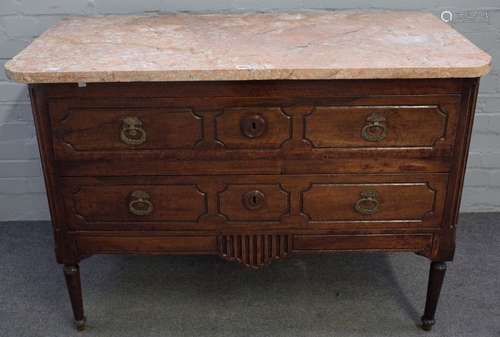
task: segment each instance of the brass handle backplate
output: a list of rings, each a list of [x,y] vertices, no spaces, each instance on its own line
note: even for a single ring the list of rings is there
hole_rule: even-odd
[[[258,190],[253,190],[255,191],[250,191],[243,194],[242,199],[243,205],[249,210],[257,210],[262,208],[265,204],[265,197],[264,193]]]
[[[138,190],[131,193],[129,198],[130,200],[128,205],[129,207],[129,211],[133,214],[139,216],[143,216],[151,214],[153,210],[153,205],[151,201],[150,195],[146,192]]]
[[[386,118],[378,113],[373,113],[365,119],[368,123],[363,127],[361,132],[362,136],[366,141],[375,142],[381,141],[385,139],[387,135]]]
[[[355,211],[361,214],[366,215],[370,215],[378,212],[379,208],[379,204],[378,193],[375,191],[364,191],[360,193],[361,198],[354,204]]]
[[[140,145],[146,142],[146,132],[143,126],[143,122],[139,118],[135,117],[127,117],[122,120],[122,127],[120,135],[120,139],[127,145]]]
[[[240,128],[243,135],[249,138],[255,138],[259,137],[263,135],[267,128],[267,123],[265,119],[260,115],[251,115],[253,116],[248,116],[241,119],[240,124]]]

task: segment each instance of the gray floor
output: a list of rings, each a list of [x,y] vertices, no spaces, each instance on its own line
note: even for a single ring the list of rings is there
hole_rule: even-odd
[[[69,303],[60,266],[54,262],[50,223],[0,223],[0,336],[16,337],[47,336],[100,336],[134,337],[163,336],[229,337],[250,336],[266,337],[323,336],[426,336],[455,337],[464,336],[479,337],[500,336],[500,224],[500,213],[492,214],[464,214],[460,219],[456,259],[449,267],[437,315],[438,323],[430,334],[416,327],[423,307],[428,267],[426,260],[413,254],[349,253],[294,257],[258,271],[248,270],[237,265],[224,262],[215,257],[129,256],[96,256],[81,262],[83,288],[88,325],[86,332],[78,333],[73,330]]]

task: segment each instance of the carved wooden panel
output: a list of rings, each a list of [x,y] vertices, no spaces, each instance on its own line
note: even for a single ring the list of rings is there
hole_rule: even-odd
[[[289,194],[278,184],[228,184],[224,190],[218,194],[219,211],[229,222],[234,221],[280,221],[281,216],[289,213]]]
[[[127,228],[128,224],[156,222],[197,223],[199,217],[207,212],[206,199],[206,194],[198,189],[197,185],[107,185],[77,185],[66,188],[65,193],[66,210],[70,214],[71,224],[74,229],[85,229],[93,228],[93,223],[100,223],[102,229],[105,223],[111,223],[113,228]]]
[[[310,217],[311,222],[334,221],[352,221],[407,220],[422,221],[436,209],[436,191],[426,183],[368,183],[330,183],[312,184],[309,189],[303,192],[303,212]]]
[[[217,116],[216,121],[216,138],[229,149],[278,149],[285,141],[291,137],[291,131],[290,116],[286,115],[280,107],[249,107],[247,108],[230,108],[224,109],[222,113]]]
[[[55,149],[58,156],[63,157],[65,152],[70,151],[80,152],[85,151],[130,151],[164,149],[186,149],[193,148],[202,137],[202,119],[194,114],[191,109],[155,108],[138,108],[122,107],[94,108],[90,107],[80,108],[72,108],[62,104],[55,104],[53,116],[55,144]]]
[[[292,252],[292,234],[265,234],[253,233],[251,234],[223,234],[218,236],[218,247],[220,256],[227,260],[238,262],[252,268],[257,268],[268,264],[274,260],[284,259]]]
[[[317,106],[313,112],[305,117],[305,138],[311,141],[314,147],[322,148],[353,147],[434,147],[437,141],[445,141],[448,115],[439,107],[431,105],[427,106]]]

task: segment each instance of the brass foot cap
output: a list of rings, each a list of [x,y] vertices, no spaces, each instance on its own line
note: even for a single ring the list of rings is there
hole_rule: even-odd
[[[435,320],[433,319],[426,319],[422,317],[421,320],[422,324],[421,326],[423,330],[428,331],[432,330],[432,326],[435,324]]]
[[[75,320],[75,325],[77,330],[79,331],[83,331],[85,328],[86,323],[86,319],[85,317],[81,320]]]

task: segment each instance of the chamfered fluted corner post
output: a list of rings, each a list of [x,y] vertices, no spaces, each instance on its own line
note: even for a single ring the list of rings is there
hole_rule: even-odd
[[[67,287],[72,307],[75,323],[76,329],[80,331],[84,330],[86,321],[84,314],[83,305],[82,293],[79,268],[78,263],[73,265],[65,265],[63,268],[64,273]]]
[[[447,266],[445,262],[435,261],[436,262],[431,262],[428,285],[426,301],[425,309],[424,314],[421,319],[422,323],[422,330],[430,331],[435,323],[435,319],[434,319],[437,306],[442,286]]]

